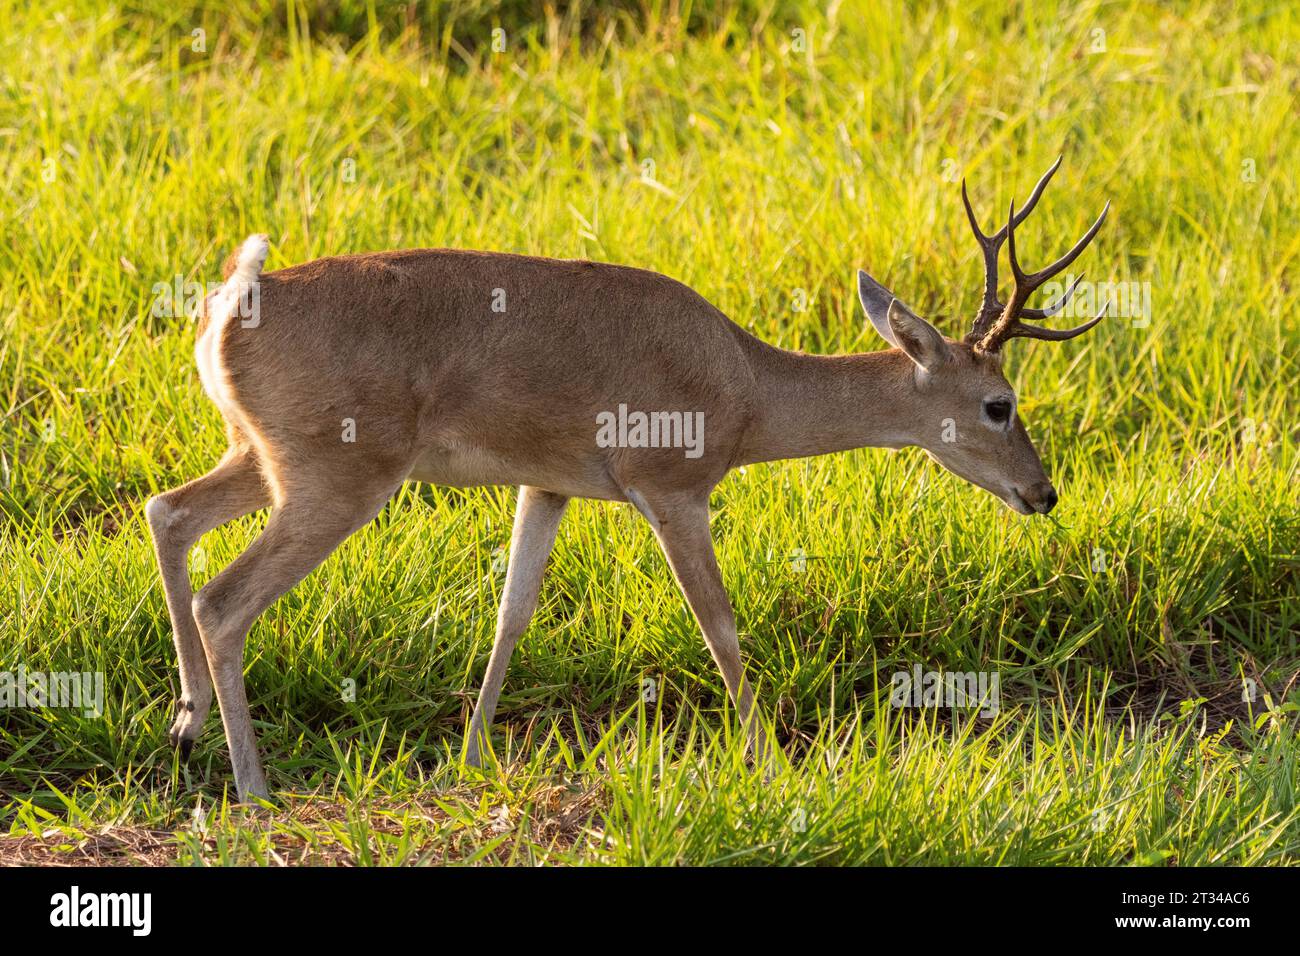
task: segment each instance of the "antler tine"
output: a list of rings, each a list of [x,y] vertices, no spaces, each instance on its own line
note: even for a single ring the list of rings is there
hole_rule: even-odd
[[[1083,279],[1084,275],[1080,274],[1063,294],[1047,306],[1039,308],[1023,308],[1020,313],[1021,317],[1040,319],[1048,318],[1061,311],[1070,300]]]
[[[1080,240],[1063,256],[1055,262],[1041,270],[1027,277],[1032,289],[1036,288],[1048,279],[1052,278],[1071,264],[1091,242],[1106,219],[1111,203],[1107,201],[1102,213]]]
[[[981,335],[985,333],[1002,308],[997,296],[998,276],[998,255],[1002,239],[985,235],[979,225],[968,196],[965,179],[962,179],[962,199],[972,231],[980,247],[984,262],[985,277],[981,305],[972,329],[972,335]]]
[[[1004,228],[1008,247],[1008,256],[1015,284],[1011,301],[1013,302],[1026,284],[1027,275],[1022,270],[1017,259],[1014,235],[1014,228],[1017,223],[1015,213],[1014,198],[1010,203],[1010,207],[1007,224]],[[1028,295],[1030,289],[1024,289],[1024,298]],[[1021,305],[1025,299],[1021,298]]]
[[[1016,319],[1008,328],[1005,335],[999,340],[999,344],[1011,338],[1019,337],[1051,341],[1062,341],[1071,339],[1086,332],[1095,326],[1105,317],[1109,307],[1108,301],[1094,318],[1083,324],[1073,328],[1064,330],[1052,329],[1028,324]]]
[[[962,197],[966,213],[972,230],[982,247],[986,245],[991,237],[985,235],[979,225],[968,196],[966,182],[964,176],[961,183]]]
[[[1014,222],[1016,226],[1021,225],[1032,212],[1048,184],[1061,165],[1064,156],[1058,156],[1058,158],[1044,174],[1036,184],[1029,197],[1019,214],[1014,216]],[[1000,243],[1005,237],[1007,230],[1005,226],[992,237]]]

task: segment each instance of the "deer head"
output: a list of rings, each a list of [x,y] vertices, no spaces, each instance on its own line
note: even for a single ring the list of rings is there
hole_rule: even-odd
[[[892,345],[902,350],[915,364],[912,387],[921,395],[932,420],[919,427],[917,444],[949,471],[988,491],[1022,514],[1049,513],[1057,502],[1057,494],[1017,412],[1017,397],[1002,372],[1002,344],[1017,337],[1056,341],[1074,338],[1098,324],[1106,310],[1076,328],[1057,330],[1027,323],[1026,319],[1045,319],[1063,310],[1079,285],[1078,279],[1055,301],[1042,308],[1027,308],[1029,295],[1071,265],[1093,239],[1107,216],[1109,202],[1089,231],[1062,257],[1039,272],[1025,273],[1016,258],[1015,229],[1029,216],[1061,162],[1060,158],[1040,179],[1019,213],[1012,202],[1006,225],[987,236],[977,222],[963,179],[962,196],[968,218],[983,256],[985,277],[982,303],[963,342],[947,339],[868,275],[859,271],[859,296],[875,329]],[[1006,303],[998,299],[998,257],[1005,241],[1014,283]]]

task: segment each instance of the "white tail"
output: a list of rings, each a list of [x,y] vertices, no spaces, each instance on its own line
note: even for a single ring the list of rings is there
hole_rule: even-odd
[[[247,238],[235,255],[234,267],[229,274],[228,283],[246,285],[256,281],[260,275],[268,254],[269,244],[268,236],[264,234],[254,234]]]
[[[269,238],[263,234],[256,234],[248,237],[227,262],[223,271],[225,280],[222,287],[210,298],[208,306],[208,317],[214,325],[221,325],[236,311],[241,299],[245,298],[258,281],[269,251]]]

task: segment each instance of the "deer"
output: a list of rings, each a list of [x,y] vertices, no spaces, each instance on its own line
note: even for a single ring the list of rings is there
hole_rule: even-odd
[[[1070,330],[1032,324],[1063,310],[1079,280],[1045,308],[1027,307],[1030,295],[1073,263],[1098,233],[1110,204],[1067,254],[1037,272],[1024,272],[1016,255],[1016,234],[1061,164],[1060,157],[995,233],[983,233],[962,180],[962,200],[984,262],[983,297],[969,332],[961,341],[947,338],[863,270],[857,273],[858,300],[888,349],[857,354],[817,355],[781,349],[752,336],[691,288],[663,275],[622,265],[467,250],[420,249],[337,256],[267,272],[268,236],[251,235],[225,260],[222,284],[204,300],[196,325],[195,353],[201,385],[224,419],[229,447],[210,473],[148,499],[145,508],[177,652],[180,694],[168,740],[187,759],[216,696],[240,803],[269,798],[244,684],[242,658],[252,622],[381,510],[404,482],[519,488],[493,645],[460,754],[466,767],[482,767],[510,657],[535,612],[545,569],[567,504],[573,497],[628,503],[648,522],[717,666],[744,731],[748,759],[763,767],[773,753],[742,664],[735,617],[710,537],[710,491],[735,467],[870,447],[919,447],[943,468],[992,494],[1019,515],[1047,515],[1059,500],[1017,410],[1017,397],[1002,371],[1002,347],[1014,337],[1062,342],[1088,332],[1107,311]],[[186,557],[202,534],[266,507],[270,513],[256,540],[194,595]],[[597,432],[619,408],[665,413],[662,442],[620,425],[617,441],[597,441]],[[698,454],[683,453],[670,412],[698,418]],[[1013,282],[1005,302],[999,298],[999,258],[1005,243]],[[957,441],[942,437],[944,422],[955,426]]]

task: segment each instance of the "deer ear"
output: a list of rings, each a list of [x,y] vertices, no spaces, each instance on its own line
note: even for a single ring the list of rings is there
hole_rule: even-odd
[[[897,299],[893,299],[888,306],[887,320],[892,333],[892,339],[902,351],[910,357],[918,366],[933,374],[948,358],[948,345],[942,335],[930,324],[912,312]]]
[[[864,271],[858,269],[857,278],[858,292],[861,304],[875,330],[892,346],[899,347],[899,343],[895,339],[888,320],[888,312],[890,304],[896,296]]]

